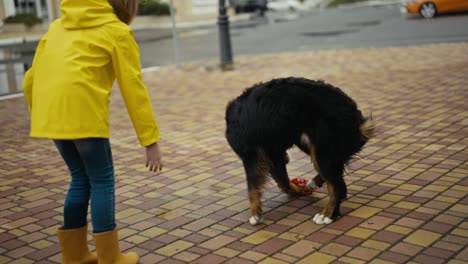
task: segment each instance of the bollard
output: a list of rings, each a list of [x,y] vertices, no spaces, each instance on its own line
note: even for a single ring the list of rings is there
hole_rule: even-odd
[[[220,56],[220,66],[222,70],[230,70],[234,69],[231,46],[231,42],[229,30],[229,21],[225,5],[225,0],[219,0],[219,7],[218,24],[219,34]]]

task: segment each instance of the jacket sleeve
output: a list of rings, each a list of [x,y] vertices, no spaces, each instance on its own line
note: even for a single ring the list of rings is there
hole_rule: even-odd
[[[129,114],[140,143],[143,146],[147,146],[159,141],[160,135],[158,127],[155,120],[149,96],[146,88],[142,80],[139,50],[132,33],[129,29],[125,34],[121,36],[115,46],[112,57],[113,68],[119,85],[120,90],[126,105],[127,110]]]
[[[25,98],[27,102],[29,111],[31,112],[32,106],[32,90],[33,86],[34,70],[37,58],[41,56],[43,48],[44,48],[46,40],[46,35],[44,35],[38,44],[31,67],[30,68],[26,73],[23,82],[23,93]]]

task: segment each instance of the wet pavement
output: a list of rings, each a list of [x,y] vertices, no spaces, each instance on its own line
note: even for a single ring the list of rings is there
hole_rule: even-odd
[[[283,53],[259,56],[235,57],[235,71],[220,72],[214,60],[174,67],[166,67],[144,74],[162,135],[161,145],[166,166],[163,173],[156,175],[146,171],[144,164],[144,149],[139,146],[117,87],[111,98],[111,139],[116,171],[116,215],[123,250],[135,250],[141,255],[141,263],[446,263],[468,263],[468,103],[468,43],[376,49],[352,49]],[[357,101],[363,113],[372,113],[378,125],[378,136],[368,143],[357,160],[351,164],[346,177],[349,193],[342,207],[343,218],[329,225],[315,225],[311,219],[328,201],[327,188],[321,188],[311,195],[289,200],[272,182],[264,193],[265,224],[252,226],[248,223],[249,209],[243,167],[224,139],[224,112],[227,102],[255,83],[285,76],[298,76],[324,80],[341,88]],[[62,206],[69,179],[66,167],[49,140],[28,138],[29,117],[23,97],[0,101],[0,263],[59,263],[60,254],[55,231],[62,222]],[[288,165],[289,177],[312,177],[315,173],[308,157],[297,150],[292,150],[292,162]]]

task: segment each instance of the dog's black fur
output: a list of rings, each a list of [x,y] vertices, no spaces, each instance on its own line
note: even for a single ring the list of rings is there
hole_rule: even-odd
[[[303,151],[310,155],[316,169],[319,173],[313,181],[320,187],[326,181],[330,197],[329,205],[323,210],[323,215],[333,220],[340,216],[340,205],[347,195],[347,188],[343,178],[344,169],[346,165],[374,134],[374,125],[358,110],[356,102],[341,90],[327,83],[300,78],[289,77],[276,79],[247,88],[241,95],[229,103],[226,110],[226,137],[231,147],[242,161],[246,172],[252,216],[261,217],[262,213],[260,198],[262,189],[269,173],[283,191],[290,194],[296,194],[301,192],[302,188],[290,182],[286,170],[287,159],[285,157],[286,150],[296,145]]]

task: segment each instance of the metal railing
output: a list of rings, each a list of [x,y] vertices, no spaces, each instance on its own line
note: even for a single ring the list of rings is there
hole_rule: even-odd
[[[32,63],[34,54],[39,38],[16,38],[14,39],[0,40],[0,96],[13,94],[22,92],[22,81],[25,73]]]

